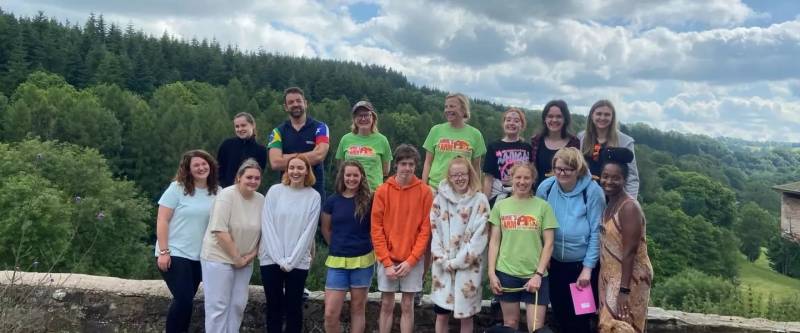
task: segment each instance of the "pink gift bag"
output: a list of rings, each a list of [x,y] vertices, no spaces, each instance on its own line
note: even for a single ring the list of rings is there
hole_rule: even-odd
[[[596,307],[593,296],[591,285],[585,287],[580,290],[577,287],[576,283],[572,283],[569,285],[570,289],[575,312],[576,315],[581,315],[590,313],[594,313],[596,311]]]

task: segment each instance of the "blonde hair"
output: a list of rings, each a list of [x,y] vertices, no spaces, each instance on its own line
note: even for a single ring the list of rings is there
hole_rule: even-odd
[[[583,156],[580,151],[576,148],[572,147],[563,147],[556,152],[552,160],[552,166],[555,170],[556,161],[560,160],[571,168],[575,169],[578,179],[587,173],[588,167],[586,162]]]
[[[601,107],[607,107],[611,110],[612,116],[612,120],[609,126],[606,141],[606,147],[619,147],[619,135],[616,111],[612,103],[608,100],[603,99],[598,101],[593,104],[587,117],[587,125],[581,151],[583,155],[589,156],[593,153],[594,145],[599,143],[597,140],[597,129],[592,118],[594,112]]]
[[[256,160],[252,158],[248,158],[241,164],[237,171],[235,179],[235,183],[239,184],[240,177],[245,173],[247,169],[254,169],[258,170],[259,174],[260,175],[263,171],[262,169]]]
[[[533,184],[535,184],[537,180],[537,176],[538,174],[536,169],[534,165],[529,162],[525,161],[518,161],[512,166],[509,173],[513,179],[513,175],[520,169],[528,169],[531,173],[532,180],[532,184],[529,195],[534,196],[535,190]]]
[[[454,98],[458,100],[461,106],[463,113],[463,118],[466,120],[470,119],[471,114],[470,113],[470,106],[469,99],[464,94],[460,93],[451,93],[446,96],[445,100],[452,98]]]
[[[307,187],[313,186],[316,182],[316,179],[309,161],[307,157],[303,154],[299,154],[290,158],[287,162],[287,170],[283,174],[281,181],[284,185],[290,185],[291,182],[288,175],[288,167],[292,160],[298,159],[304,162],[307,170],[307,173],[304,180],[304,186]]]
[[[450,170],[452,166],[458,164],[462,164],[466,166],[468,171],[467,172],[469,177],[468,186],[468,192],[470,195],[480,190],[481,186],[476,170],[473,168],[472,163],[462,156],[458,156],[449,161],[447,169],[448,173],[447,181],[451,188],[455,189],[455,188],[449,177]]]

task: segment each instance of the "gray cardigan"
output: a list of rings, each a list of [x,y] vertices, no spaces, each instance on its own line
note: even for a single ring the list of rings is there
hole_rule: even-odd
[[[628,165],[629,171],[629,175],[626,181],[625,192],[637,200],[639,189],[639,174],[635,156],[634,145],[635,140],[631,137],[621,132],[618,132],[619,146],[629,149],[634,155],[633,160]],[[580,141],[580,147],[583,147],[583,144],[585,135],[585,131],[581,131],[577,136]]]

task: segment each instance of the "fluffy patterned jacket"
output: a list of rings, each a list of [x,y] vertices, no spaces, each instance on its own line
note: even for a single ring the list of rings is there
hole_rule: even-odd
[[[445,179],[440,185],[438,193],[434,200],[430,215],[432,232],[431,252],[433,259],[431,270],[432,276],[431,298],[435,304],[442,308],[452,310],[455,318],[468,318],[481,310],[482,274],[485,263],[484,253],[488,242],[488,230],[487,223],[489,211],[488,201],[483,193],[466,194],[462,196],[457,195]]]

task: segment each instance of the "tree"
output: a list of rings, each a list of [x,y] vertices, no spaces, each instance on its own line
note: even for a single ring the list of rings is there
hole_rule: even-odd
[[[671,276],[689,267],[693,268],[710,275],[719,276],[730,279],[737,275],[737,269],[738,243],[734,235],[728,230],[710,223],[700,216],[690,217],[679,209],[673,209],[659,203],[645,205],[644,209],[647,219],[647,233],[649,249],[658,254],[650,258],[659,279]]]
[[[132,182],[116,180],[112,177],[106,161],[97,150],[49,141],[25,140],[14,144],[0,143],[0,206],[4,214],[0,218],[0,261],[7,266],[11,262],[27,266],[34,261],[53,266],[55,271],[81,272],[124,277],[143,277],[147,274],[151,258],[147,252],[148,226],[153,208],[139,193]]]
[[[47,268],[55,267],[62,268],[64,256],[68,251],[74,231],[68,217],[74,214],[75,207],[71,204],[66,195],[46,179],[23,172],[19,172],[0,181],[0,209],[3,213],[0,217],[0,264],[5,269],[17,267],[24,269],[30,269],[40,265]],[[0,152],[7,153],[2,149],[8,147],[0,146]]]
[[[27,81],[17,88],[6,111],[3,115],[3,137],[9,140],[21,140],[31,136],[37,136],[49,140],[59,140],[99,149],[104,155],[113,156],[118,153],[121,145],[120,124],[110,111],[102,107],[94,95],[85,91],[78,91],[58,76],[39,72],[30,75]]]
[[[659,175],[662,178],[663,190],[668,191],[673,190],[681,194],[683,198],[681,205],[683,211],[690,216],[702,216],[709,221],[717,225],[728,227],[732,225],[734,218],[734,210],[735,196],[734,192],[722,184],[696,172],[690,172],[678,171],[675,167],[659,169]]]
[[[761,208],[753,202],[748,202],[738,208],[737,213],[736,221],[734,225],[734,230],[740,241],[740,251],[752,262],[759,258],[761,250],[778,230],[778,224],[776,218],[771,215],[765,210]]]
[[[795,242],[778,235],[774,235],[768,244],[768,250],[767,255],[770,260],[770,267],[781,274],[796,278],[800,278],[800,243]]]

